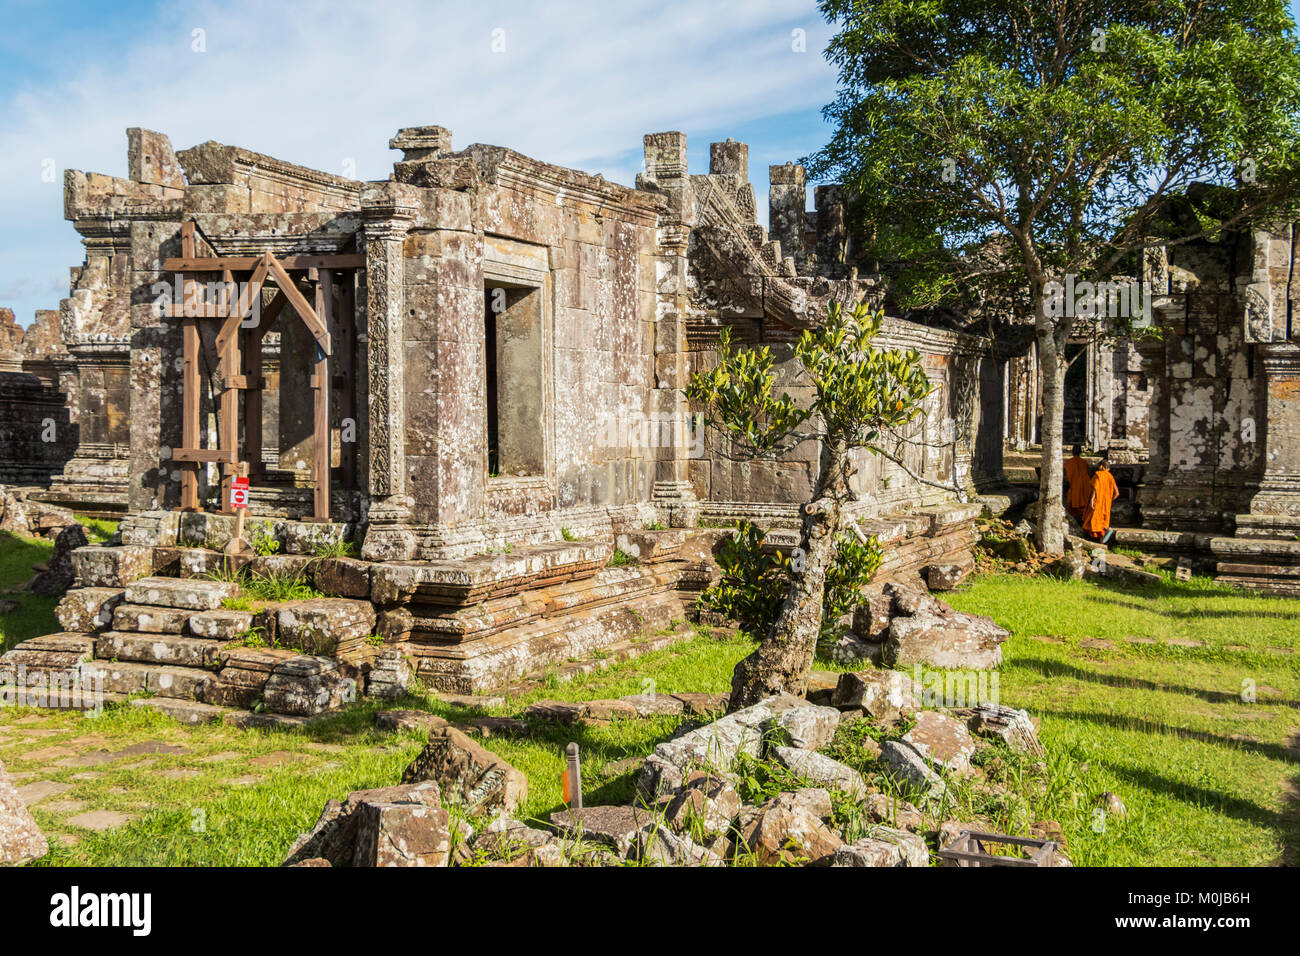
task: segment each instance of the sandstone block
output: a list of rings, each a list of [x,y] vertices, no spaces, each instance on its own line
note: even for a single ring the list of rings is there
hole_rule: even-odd
[[[56,616],[64,630],[71,632],[91,633],[104,630],[112,624],[114,609],[124,601],[124,588],[87,587],[69,591],[56,607]]]
[[[145,547],[88,545],[72,552],[72,560],[78,580],[82,587],[99,587],[120,588],[152,573],[152,549]]]

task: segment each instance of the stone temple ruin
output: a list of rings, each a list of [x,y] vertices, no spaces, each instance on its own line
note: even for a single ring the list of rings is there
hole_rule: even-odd
[[[195,721],[250,708],[288,720],[309,717],[362,693],[388,696],[414,679],[451,694],[491,689],[575,659],[627,657],[674,640],[711,572],[712,526],[741,517],[761,523],[779,545],[815,486],[817,448],[776,461],[743,461],[700,421],[683,394],[691,370],[709,363],[720,330],[775,349],[790,394],[803,392],[788,345],[835,300],[884,302],[885,283],[856,269],[839,187],[817,186],[811,212],[802,167],[770,166],[769,228],[758,224],[745,143],[712,143],[708,175],[690,175],[683,133],[650,133],[634,189],[485,144],[454,150],[448,129],[402,128],[389,143],[404,154],[386,181],[356,182],[213,141],[177,153],[161,133],[128,130],[129,178],[68,171],[64,205],[87,250],[58,313],[48,312],[0,353],[0,399],[8,414],[0,482],[34,486],[37,499],[122,520],[119,541],[72,552],[79,583],[58,608],[63,632],[21,643],[0,661],[0,680],[96,689],[111,698],[148,690],[146,702]],[[1300,519],[1280,500],[1300,489],[1285,428],[1296,404],[1289,398],[1285,242],[1257,236],[1250,283],[1210,253],[1187,266],[1171,251],[1159,310],[1186,333],[1144,350],[1115,350],[1087,363],[1087,428],[1095,446],[1125,442],[1158,529],[1205,517],[1204,532],[1148,531],[1171,549],[1203,547],[1230,568],[1221,542],[1244,542],[1249,561],[1300,566],[1272,555],[1276,540],[1222,537],[1224,514],[1271,514],[1269,521],[1236,520],[1238,534],[1275,533]],[[1003,444],[1034,440],[1033,359],[976,334],[889,317],[878,345],[918,349],[936,386],[899,463],[862,454],[855,526],[887,547],[881,577],[959,577],[972,567],[973,519],[1024,494],[1005,486]],[[306,581],[328,597],[254,603],[241,600],[233,572]],[[230,484],[249,478],[248,537],[256,553],[225,553],[236,528]],[[1257,415],[1259,443],[1243,452],[1227,419],[1197,417],[1205,412]]]

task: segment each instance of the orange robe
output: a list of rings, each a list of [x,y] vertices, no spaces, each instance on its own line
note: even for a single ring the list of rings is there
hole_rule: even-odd
[[[1093,477],[1091,489],[1092,493],[1083,521],[1084,528],[1093,534],[1102,535],[1110,528],[1111,504],[1118,496],[1118,487],[1109,471],[1099,469]]]
[[[1090,468],[1087,461],[1083,457],[1076,456],[1065,461],[1064,471],[1068,489],[1066,503],[1067,509],[1077,515],[1082,514],[1087,507],[1092,494]]]

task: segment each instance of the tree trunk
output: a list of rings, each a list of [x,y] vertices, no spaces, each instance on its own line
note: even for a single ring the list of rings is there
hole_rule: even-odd
[[[1065,336],[1060,324],[1046,313],[1040,288],[1035,295],[1040,378],[1043,400],[1042,443],[1042,461],[1040,479],[1037,539],[1040,550],[1047,554],[1060,555],[1064,550],[1063,524],[1065,519],[1062,492],[1064,482],[1063,429],[1065,367],[1064,356]]]
[[[847,480],[853,469],[846,452],[841,450],[831,456],[832,464],[816,499],[804,506],[802,533],[805,554],[803,573],[795,574],[775,624],[757,649],[737,665],[734,671],[728,709],[732,711],[752,705],[770,696],[785,693],[801,696],[805,693],[823,617],[824,591],[827,572],[836,555],[835,541],[838,535],[843,504],[848,495]]]

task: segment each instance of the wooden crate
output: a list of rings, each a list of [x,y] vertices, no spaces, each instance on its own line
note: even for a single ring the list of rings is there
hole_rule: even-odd
[[[997,866],[1008,867],[1050,867],[1056,865],[1056,853],[1060,844],[1052,841],[967,830],[962,832],[952,843],[937,852],[940,859],[950,865],[965,867]],[[1001,856],[987,852],[984,844],[1002,844],[1036,848],[1030,857]]]

